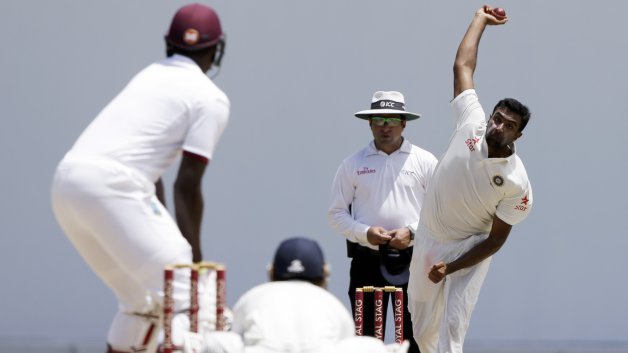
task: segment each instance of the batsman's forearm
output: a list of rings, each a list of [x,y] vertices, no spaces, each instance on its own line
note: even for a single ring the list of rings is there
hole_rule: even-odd
[[[174,200],[176,211],[176,218],[180,231],[192,247],[193,262],[198,262],[202,260],[201,242],[200,235],[201,226],[204,204],[201,190],[190,191],[192,190],[180,190],[175,192]]]
[[[159,178],[155,183],[155,192],[156,196],[161,203],[165,206],[166,206],[165,194],[164,189],[163,182],[161,178]]]

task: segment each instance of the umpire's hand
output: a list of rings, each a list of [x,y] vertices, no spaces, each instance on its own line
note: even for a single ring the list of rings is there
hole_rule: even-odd
[[[371,226],[367,231],[367,239],[370,244],[375,245],[386,244],[393,238],[389,235],[387,230],[381,227],[377,226]]]
[[[392,248],[396,249],[401,250],[405,249],[409,247],[411,243],[411,235],[410,230],[406,227],[391,230],[388,234],[392,237],[388,245]]]

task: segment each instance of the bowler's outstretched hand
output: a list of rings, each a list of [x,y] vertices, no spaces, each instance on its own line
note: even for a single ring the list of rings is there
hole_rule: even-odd
[[[509,20],[504,10],[500,8],[494,8],[489,5],[485,5],[476,12],[476,16],[480,16],[484,17],[487,21],[487,25],[502,25],[504,24]]]

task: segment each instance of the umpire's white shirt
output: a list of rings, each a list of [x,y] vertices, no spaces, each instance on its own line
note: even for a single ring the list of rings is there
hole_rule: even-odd
[[[485,137],[487,123],[485,113],[479,102],[475,90],[471,89],[460,93],[451,103],[455,119],[456,129],[450,140],[447,150],[436,167],[430,188],[426,196],[426,205],[421,214],[421,222],[435,235],[445,240],[465,239],[474,234],[487,234],[491,229],[494,214],[509,225],[515,225],[527,217],[532,205],[532,190],[524,165],[515,152],[514,144],[511,145],[512,155],[505,158],[488,158],[488,148]]]
[[[128,84],[101,112],[82,134],[67,155],[66,159],[92,159],[101,157],[117,161],[140,172],[152,182],[156,181],[159,177],[179,155],[182,150],[210,159],[228,121],[230,103],[227,97],[202,71],[191,59],[177,54],[169,58],[149,66],[137,74]]]
[[[375,249],[378,248],[369,243],[366,235],[370,226],[381,226],[388,230],[409,226],[416,230],[427,187],[438,160],[431,153],[416,146],[405,139],[400,148],[389,155],[377,149],[373,141],[365,148],[345,159],[338,168],[331,190],[331,205],[328,212],[328,219],[333,229],[342,234],[350,241]]]
[[[258,286],[250,290],[241,297],[233,308],[233,320],[232,331],[242,336],[246,352],[313,352],[324,346],[335,343],[347,338],[354,336],[354,323],[348,311],[340,301],[325,289],[304,281],[292,280],[269,282]]]

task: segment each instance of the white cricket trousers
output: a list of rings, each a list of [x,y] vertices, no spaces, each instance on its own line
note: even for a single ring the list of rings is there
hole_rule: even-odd
[[[448,263],[459,257],[481,241],[487,238],[487,234],[481,235],[473,235],[465,239],[457,240],[439,240],[424,227],[420,225],[418,231],[410,267],[410,277],[408,287],[408,307],[412,320],[414,337],[417,342],[422,353],[462,353],[463,342],[467,331],[471,315],[478,298],[480,290],[489,268],[491,256],[474,266],[460,270],[447,276],[440,283],[435,284],[429,280],[428,275],[430,268],[435,264],[441,261]]]
[[[154,341],[159,330],[155,329],[159,322],[158,317],[163,296],[163,267],[172,263],[192,263],[191,247],[182,235],[172,217],[156,197],[154,184],[138,172],[117,162],[109,160],[63,160],[57,168],[52,185],[52,204],[55,215],[62,229],[85,261],[98,276],[114,293],[119,303],[118,310],[109,329],[107,340],[114,350],[131,352]],[[174,287],[175,311],[189,307],[189,274],[176,275]],[[178,328],[187,326],[187,315],[180,314],[175,317],[173,331],[174,341],[179,340]]]

